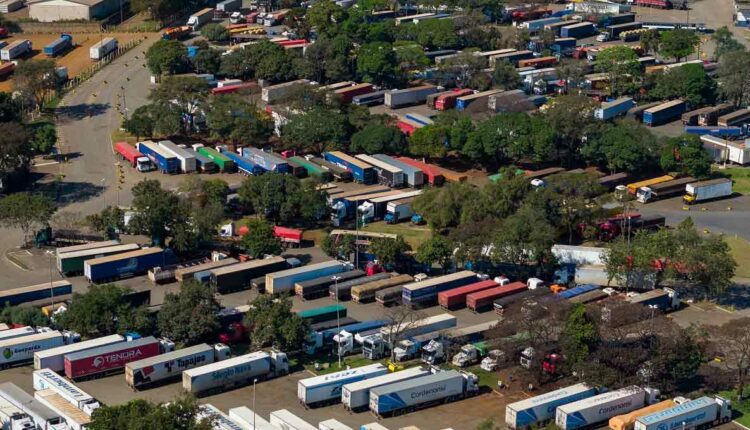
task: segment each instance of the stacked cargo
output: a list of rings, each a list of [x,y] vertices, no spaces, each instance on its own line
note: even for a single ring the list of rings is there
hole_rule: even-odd
[[[522,282],[515,282],[506,285],[471,293],[466,296],[466,304],[469,309],[475,312],[482,312],[493,308],[493,304],[496,299],[521,292],[528,288],[526,284]]]
[[[269,258],[249,261],[217,268],[210,270],[210,282],[217,290],[217,292],[222,293],[244,289],[250,286],[250,281],[254,278],[267,275],[269,273],[285,269],[287,268],[287,261],[282,257],[277,256]]]

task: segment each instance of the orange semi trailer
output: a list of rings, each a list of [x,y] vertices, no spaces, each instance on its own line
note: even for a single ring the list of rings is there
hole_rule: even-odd
[[[662,411],[675,406],[677,404],[672,400],[667,400],[636,410],[626,414],[615,416],[609,420],[609,428],[612,430],[633,430],[637,419],[641,417]]]

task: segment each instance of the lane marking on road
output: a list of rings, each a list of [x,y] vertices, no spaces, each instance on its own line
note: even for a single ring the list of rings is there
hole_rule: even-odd
[[[52,165],[56,165],[60,163],[58,161],[54,161],[52,162],[42,163],[38,164],[34,164],[34,167],[40,167]]]

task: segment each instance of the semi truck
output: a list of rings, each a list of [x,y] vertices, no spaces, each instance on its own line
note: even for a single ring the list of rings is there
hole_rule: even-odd
[[[657,177],[648,179],[641,181],[628,184],[627,187],[628,192],[632,195],[635,196],[638,190],[643,187],[648,187],[659,184],[665,182],[671,181],[675,179],[673,176],[667,175]]]
[[[643,113],[643,123],[648,126],[657,126],[671,121],[681,116],[685,112],[687,105],[685,101],[677,99],[662,104],[652,108],[646,109]]]
[[[151,247],[89,260],[84,262],[84,275],[89,282],[97,283],[145,273],[154,267],[160,266],[164,266],[165,254],[163,249],[156,247]]]
[[[28,326],[24,326],[10,329],[12,328],[7,328],[4,330],[0,331],[0,340],[7,340],[20,337],[36,334],[38,333],[34,327]]]
[[[154,165],[149,158],[140,152],[134,147],[126,142],[117,142],[114,147],[116,152],[118,153],[123,160],[127,160],[131,166],[140,172],[147,172],[155,169]]]
[[[533,426],[543,425],[551,420],[555,418],[555,410],[559,406],[574,402],[591,397],[597,394],[597,389],[581,383],[556,390],[506,405],[505,414],[505,421],[508,428],[515,430],[529,429]]]
[[[378,292],[385,289],[411,282],[415,279],[412,276],[404,274],[398,275],[394,274],[392,277],[378,280],[370,280],[366,283],[355,286],[351,289],[351,300],[358,303],[365,303],[374,301]]]
[[[404,173],[407,185],[415,188],[420,187],[424,184],[424,174],[419,168],[412,166],[394,157],[383,154],[374,154],[374,158],[394,166],[402,170]]]
[[[388,202],[386,206],[386,212],[383,219],[387,224],[395,224],[406,220],[410,220],[415,214],[412,207],[415,197],[410,197],[404,199]]]
[[[415,87],[399,90],[392,90],[385,93],[384,102],[385,106],[393,109],[416,104],[424,103],[428,95],[438,92],[438,87],[431,85],[423,85]]]
[[[66,276],[83,273],[84,269],[84,263],[89,260],[127,252],[135,251],[140,249],[140,245],[131,243],[132,244],[120,244],[109,247],[92,249],[66,253],[58,254],[56,260],[58,272]]]
[[[212,21],[214,13],[214,9],[210,8],[205,8],[189,16],[188,20],[186,25],[191,27],[193,31],[197,30],[203,25],[207,23]]]
[[[463,271],[455,273],[432,278],[422,281],[404,285],[402,292],[402,303],[408,306],[427,306],[436,303],[440,292],[471,284],[478,281],[476,273],[469,271]]]
[[[171,141],[167,140],[158,141],[158,146],[168,153],[173,155],[179,161],[180,171],[187,173],[195,172],[197,169],[197,162],[195,157],[183,148],[180,147]]]
[[[248,288],[252,279],[273,272],[288,268],[288,263],[283,257],[275,256],[270,258],[253,260],[212,269],[210,269],[210,283],[219,293],[223,293],[240,290]]]
[[[25,55],[32,50],[32,42],[27,39],[23,39],[15,41],[0,49],[0,60],[9,61],[16,59]]]
[[[51,390],[57,394],[71,405],[90,416],[94,410],[100,407],[100,403],[93,397],[62,377],[62,376],[50,369],[45,369],[33,371],[32,378],[33,386],[34,390]]]
[[[250,160],[255,164],[261,167],[266,171],[280,173],[290,173],[291,169],[286,159],[279,156],[261,150],[257,148],[250,147],[242,148],[242,156]]]
[[[376,302],[383,306],[390,306],[401,302],[402,292],[403,288],[402,284],[397,286],[389,287],[382,290],[375,292],[375,298]]]
[[[381,328],[379,332],[386,344],[393,344],[395,339],[390,338],[395,334],[399,334],[401,338],[413,337],[429,333],[448,329],[456,326],[456,317],[446,313],[436,315],[424,318],[413,323],[402,323],[402,327],[388,325]]]
[[[122,342],[67,354],[64,357],[65,375],[72,380],[81,380],[95,378],[122,371],[127,363],[160,354],[166,345],[162,347],[162,341],[150,336],[133,340],[126,342]]]
[[[244,406],[229,409],[228,413],[230,418],[237,423],[244,429],[257,430],[277,430],[277,428],[273,426],[261,416],[252,410]]]
[[[355,321],[348,323],[342,322],[343,318],[340,318],[335,327],[311,332],[305,342],[307,354],[313,354],[318,350],[332,343],[334,344],[334,351],[340,351],[342,355],[346,355],[354,351],[354,344],[348,345],[348,337],[344,335],[340,336],[344,331],[353,337],[360,333],[378,330],[387,324],[387,320],[371,320],[360,322]]]
[[[249,159],[243,157],[230,151],[222,151],[222,155],[230,159],[239,172],[246,175],[260,175],[266,171],[261,167],[256,164]]]
[[[242,0],[225,0],[216,4],[216,10],[224,14],[225,15],[240,10],[242,5]]]
[[[682,429],[689,430],[700,428],[706,428],[731,421],[732,417],[731,401],[718,396],[710,397],[705,396],[656,413],[640,417],[636,420],[634,430]]]
[[[672,400],[664,400],[664,401],[650,405],[626,414],[615,416],[609,420],[609,428],[612,430],[633,430],[637,419],[644,416],[650,415],[657,412],[674,407],[677,404]]]
[[[115,38],[107,37],[91,46],[89,50],[89,55],[90,59],[95,60],[100,60],[104,58],[108,55],[116,50],[118,46],[118,42]]]
[[[193,368],[209,364],[229,358],[230,352],[229,347],[223,344],[217,344],[213,347],[205,343],[128,363],[125,367],[125,377],[127,385],[135,390],[145,388],[156,384],[179,379],[183,371]]]
[[[35,353],[64,345],[64,336],[58,331],[46,331],[40,333],[14,338],[0,340],[0,351],[4,351],[0,356],[0,368],[5,368],[33,361]]]
[[[508,284],[470,293],[466,297],[466,304],[467,308],[474,312],[483,312],[492,309],[495,300],[503,297],[519,293],[528,289],[528,286],[522,282],[514,282]]]
[[[31,286],[15,288],[10,290],[0,291],[0,303],[5,304],[9,304],[12,306],[35,301],[70,295],[72,294],[72,283],[64,281],[55,281]]]
[[[313,299],[323,297],[329,295],[329,286],[333,285],[335,282],[332,276],[322,276],[322,277],[300,282],[296,282],[294,288],[295,294],[305,300]],[[337,274],[338,282],[345,282],[354,279],[363,277],[366,275],[364,271],[357,269]]]
[[[387,186],[397,188],[405,186],[406,182],[404,172],[399,168],[376,158],[365,154],[358,154],[356,158],[372,166],[376,173],[377,177],[377,182]]]
[[[205,147],[201,147],[197,150],[199,154],[201,154],[211,159],[218,167],[222,172],[232,172],[236,171],[236,167],[231,159],[212,148]]]
[[[342,272],[350,268],[350,265],[334,260],[323,262],[277,272],[266,274],[265,285],[265,291],[269,294],[279,294],[289,292],[294,290],[294,284],[303,281],[318,278],[322,276],[334,275]]]
[[[2,423],[4,427],[10,430],[21,429],[35,429],[35,425],[32,419],[27,415],[25,411],[1,397],[0,398],[0,423]]]
[[[462,307],[466,305],[466,296],[469,294],[493,288],[498,286],[498,284],[492,280],[484,280],[467,285],[462,287],[456,288],[441,292],[438,295],[438,304],[442,307],[449,310],[454,310]]]
[[[298,381],[297,394],[298,400],[307,407],[339,402],[342,398],[342,387],[345,385],[387,374],[389,369],[381,363],[374,364],[323,375],[303,379]]]
[[[638,304],[645,306],[656,306],[663,312],[679,309],[680,305],[681,305],[678,293],[673,289],[664,287],[666,288],[652,290],[629,297],[626,299],[629,303]]]
[[[687,204],[692,204],[732,196],[732,180],[729,178],[719,178],[711,180],[689,183],[686,185],[685,190],[686,193],[682,200]]]
[[[461,328],[456,328],[441,332],[437,338],[432,339],[425,345],[421,349],[421,361],[430,365],[436,365],[447,359],[446,355],[448,351],[461,344],[468,342],[473,342],[482,340],[487,331],[497,326],[497,321],[490,321]]]
[[[377,182],[377,173],[373,167],[365,162],[338,151],[330,151],[323,154],[325,160],[351,172],[353,179],[357,182],[365,184],[372,184]]]
[[[277,429],[292,430],[318,430],[318,428],[298,417],[286,409],[270,412],[270,422],[272,426]]]
[[[420,409],[435,404],[471,396],[478,393],[477,377],[471,373],[448,370],[417,378],[374,388],[370,390],[370,398],[369,405],[371,412],[380,417],[395,414],[406,409]]]
[[[621,389],[601,394],[557,407],[556,412],[556,425],[563,430],[569,430],[592,426],[608,420],[612,417],[639,409],[646,405],[653,403],[658,396],[658,390],[646,389],[636,386],[631,386]]]
[[[231,358],[210,364],[186,370],[182,374],[182,384],[185,391],[199,396],[204,394],[220,392],[231,388],[243,386],[252,383],[256,379],[262,380],[285,375],[289,372],[288,358],[285,353],[273,350],[268,352],[260,351]]]
[[[655,200],[667,198],[682,194],[685,190],[687,184],[696,182],[695,178],[691,177],[685,177],[648,186],[641,187],[637,190],[636,197],[637,201],[641,203],[647,203]]]
[[[154,142],[152,141],[137,142],[136,147],[138,151],[150,159],[154,166],[163,173],[177,173],[180,169],[180,160],[173,154],[167,151]]]
[[[376,387],[382,386],[426,376],[431,373],[429,369],[421,367],[414,367],[404,370],[371,378],[366,380],[350,383],[343,385],[341,393],[341,400],[345,408],[350,411],[359,411],[367,408],[369,404],[370,394],[370,390]]]
[[[636,105],[632,98],[628,97],[622,97],[609,102],[603,102],[599,108],[594,111],[594,117],[601,120],[608,120],[625,114]]]
[[[54,430],[60,428],[66,429],[66,427],[60,415],[56,413],[16,385],[10,382],[0,383],[0,397],[15,407],[21,409],[34,423],[29,427],[20,427],[20,429],[27,429]]]
[[[43,50],[45,55],[49,57],[54,57],[64,52],[69,49],[73,46],[73,40],[71,35],[62,33],[60,37],[44,47]]]
[[[115,334],[89,340],[48,349],[34,353],[34,368],[38,370],[44,369],[48,369],[55,372],[64,372],[64,359],[65,355],[119,343],[124,342],[125,338],[120,335]]]

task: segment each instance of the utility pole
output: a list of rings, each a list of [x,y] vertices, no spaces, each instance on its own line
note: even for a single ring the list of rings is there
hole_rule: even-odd
[[[338,282],[341,278],[335,275],[331,278],[335,284],[336,300],[337,308],[336,312],[337,324],[337,335],[341,336],[340,335],[340,311],[338,306],[339,304],[339,297]],[[341,367],[341,354],[340,347],[337,346],[337,350],[338,362],[339,370]]]

